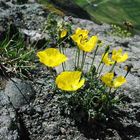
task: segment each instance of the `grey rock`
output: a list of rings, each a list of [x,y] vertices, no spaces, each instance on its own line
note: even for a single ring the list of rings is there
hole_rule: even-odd
[[[38,1],[36,0],[28,0],[28,3],[36,3]]]
[[[27,113],[31,110],[27,105],[27,109],[23,109],[23,119],[25,123],[27,129],[30,133],[31,140],[35,139],[42,140],[73,140],[86,140],[91,139],[84,136],[76,126],[75,122],[60,115],[60,111],[58,105],[58,96],[54,96],[48,99],[48,98],[52,92],[51,87],[52,80],[43,80],[47,77],[42,77],[36,80],[41,80],[35,86],[38,92],[35,100],[32,104],[32,99],[35,98],[35,94],[33,90],[31,85],[18,79],[12,79],[16,81],[19,88],[23,93],[23,96],[18,89],[12,81],[8,81],[6,85],[5,91],[1,91],[0,94],[0,139],[5,140],[18,140],[19,136],[18,135],[15,113],[11,107],[9,101],[11,101],[14,106],[18,108],[28,104],[25,99],[25,96],[28,101],[34,108],[33,113]],[[131,63],[134,65],[132,72],[128,75],[127,80],[128,81],[122,88],[126,95],[131,95],[134,99],[133,103],[126,110],[126,115],[121,122],[123,124],[119,125],[119,123],[114,123],[115,129],[110,128],[106,137],[106,139],[114,139],[118,140],[122,138],[122,135],[118,132],[119,126],[122,126],[126,131],[126,135],[131,136],[131,129],[132,131],[132,135],[131,139],[140,139],[140,137],[138,134],[140,128],[139,124],[140,108],[139,101],[140,103],[140,77],[139,79],[140,72],[139,68],[140,60],[140,55],[139,57],[140,49],[139,50],[140,42],[140,36],[136,36],[128,38],[122,38],[106,34],[110,29],[110,25],[105,24],[101,25],[98,25],[91,21],[76,18],[72,18],[72,31],[79,27],[90,30],[90,35],[94,35],[97,34],[101,40],[103,40],[104,45],[98,52],[98,53],[94,63],[98,65],[102,54],[106,45],[110,45],[111,49],[117,47],[121,47],[129,53],[129,59],[124,64],[120,64],[116,69],[116,73],[120,75],[125,75],[125,71],[123,69],[126,64]],[[9,0],[9,2],[0,5],[0,23],[4,23],[2,24],[8,23],[7,18],[10,22],[11,18],[15,25],[19,27],[21,32],[22,32],[28,36],[33,40],[39,40],[45,37],[47,39],[49,38],[46,33],[41,32],[48,13],[41,5],[35,3],[33,4],[26,4],[22,5],[12,4]],[[66,70],[72,70],[74,66],[74,57],[75,49],[71,48],[66,49],[66,54],[69,60],[66,63]],[[89,69],[91,61],[91,57],[94,57],[92,53],[87,56],[86,65],[83,70],[86,71]],[[56,72],[60,73],[62,71],[62,67],[58,67]],[[105,67],[103,73],[109,70],[111,68]],[[7,108],[11,112],[8,114]],[[8,27],[6,26],[2,26],[2,31],[4,27]],[[66,16],[64,20],[68,20]],[[44,88],[40,89],[41,85]]]
[[[16,119],[16,115],[13,109],[11,108],[7,108],[6,106],[2,106],[4,107],[0,109],[0,139],[3,140],[19,140],[18,126],[17,125]]]
[[[0,91],[0,108],[4,106],[4,105],[8,105],[9,104],[9,100],[7,96],[5,95],[4,91]]]
[[[44,121],[43,126],[46,132],[47,133],[51,135],[56,135],[60,133],[61,131],[60,132],[59,124],[56,122],[49,123],[45,122]]]
[[[108,129],[107,130],[107,137],[106,135],[105,140],[121,140],[121,138],[116,130]]]
[[[16,78],[13,78],[12,81],[10,79],[7,83],[5,90],[5,94],[7,95],[14,106],[16,108],[18,108],[26,104],[29,104],[35,97],[35,93],[30,83],[28,83]]]
[[[37,113],[43,113],[43,112],[40,106],[37,106],[33,109],[35,109]]]
[[[0,8],[1,13],[0,16],[0,20],[1,26],[2,24],[5,28],[9,25],[8,24],[8,22],[4,22],[8,20],[12,22],[18,27],[26,29],[34,30],[38,30],[41,29],[46,20],[46,16],[48,15],[48,11],[43,9],[42,5],[36,3],[24,4],[20,5],[11,3],[12,2],[7,2],[3,1],[4,4],[2,5],[1,3]],[[4,5],[8,6],[8,9],[7,7],[4,11]],[[3,24],[6,23],[7,23],[7,24]]]

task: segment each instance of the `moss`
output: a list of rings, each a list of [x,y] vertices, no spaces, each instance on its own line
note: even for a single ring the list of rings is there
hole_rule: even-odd
[[[44,5],[44,9],[48,10],[50,12],[57,14],[61,16],[64,16],[65,15],[63,11],[59,9],[54,5],[45,0],[39,0],[39,4],[40,3]]]

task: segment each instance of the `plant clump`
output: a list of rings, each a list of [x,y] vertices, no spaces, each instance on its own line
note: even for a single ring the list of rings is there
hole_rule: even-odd
[[[12,28],[13,27],[9,26],[9,29],[1,34],[0,39],[0,72],[4,74],[6,76],[14,76],[22,78],[28,78],[30,77],[30,73],[35,67],[33,60],[34,60],[34,51],[35,51],[31,44],[28,44],[26,43],[24,35],[18,32],[12,33]]]
[[[112,24],[111,27],[111,32],[108,33],[111,34],[115,36],[118,36],[123,38],[130,37],[133,35],[132,32],[134,30],[129,30],[124,28],[117,25]]]
[[[106,46],[103,53],[99,64],[95,65],[95,58],[99,48],[103,47],[102,42],[97,35],[92,35],[94,36],[89,37],[89,31],[85,29],[77,28],[74,33],[70,34],[69,30],[62,27],[60,33],[57,37],[57,42],[56,46],[59,48],[48,48],[44,50],[37,53],[37,55],[39,58],[40,62],[47,66],[51,72],[54,67],[62,65],[63,71],[57,75],[53,75],[54,81],[54,90],[56,94],[60,95],[60,107],[63,114],[70,116],[74,118],[79,121],[82,121],[83,117],[85,121],[94,120],[107,120],[111,113],[114,108],[122,102],[122,97],[118,90],[121,86],[127,82],[126,77],[130,70],[128,68],[125,75],[118,75],[114,72],[115,68],[120,63],[125,62],[128,58],[128,54],[123,52],[122,48],[118,49],[114,49],[111,51],[110,47]],[[66,48],[63,43],[66,38],[68,39],[67,41],[71,46],[76,47],[76,52],[74,58],[75,58],[74,63],[74,69],[66,69],[65,64],[66,61],[69,61],[65,53]],[[94,52],[93,55],[90,68],[85,72],[84,67],[87,56],[90,52]],[[105,66],[111,69],[105,73],[102,73]]]

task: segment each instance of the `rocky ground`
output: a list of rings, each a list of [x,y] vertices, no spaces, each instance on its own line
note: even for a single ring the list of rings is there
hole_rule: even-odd
[[[26,80],[22,80],[15,78],[6,79],[0,75],[0,140],[69,140],[93,140],[97,139],[102,140],[140,140],[140,54],[140,36],[136,35],[134,37],[124,38],[119,37],[109,34],[111,26],[106,24],[98,25],[93,22],[76,18],[72,18],[72,28],[73,30],[79,27],[89,29],[91,34],[97,34],[100,39],[104,41],[104,46],[109,45],[113,48],[116,47],[122,47],[125,52],[126,50],[129,54],[129,59],[125,64],[121,64],[116,70],[116,73],[123,74],[125,73],[124,68],[125,65],[131,63],[133,66],[132,72],[128,75],[127,80],[128,82],[122,87],[122,91],[126,94],[127,105],[117,109],[114,113],[114,117],[104,125],[100,124],[96,124],[92,125],[83,123],[78,123],[74,120],[66,116],[61,115],[61,112],[59,106],[59,96],[53,92],[52,87],[53,79],[50,74],[46,68],[42,66],[37,64],[36,73],[35,78],[31,81]],[[47,35],[41,33],[43,25],[46,20],[48,13],[42,6],[36,3],[23,4],[21,5],[14,4],[9,1],[0,1],[0,31],[2,32],[7,26],[5,25],[12,21],[20,30],[22,32],[29,36],[32,40],[41,39],[45,36],[46,37]],[[66,52],[69,58],[68,69],[72,68],[74,49],[68,48]],[[97,64],[100,58],[103,51],[103,46],[99,51],[96,60]],[[91,53],[87,59],[87,66],[89,66]],[[56,68],[57,72],[61,71],[61,68]],[[66,16],[64,20],[68,20]]]

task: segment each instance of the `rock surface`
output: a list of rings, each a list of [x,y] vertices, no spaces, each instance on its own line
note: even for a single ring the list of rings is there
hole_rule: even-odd
[[[40,31],[41,30],[44,23],[47,17],[48,13],[48,11],[44,9],[42,5],[35,3],[31,4],[24,4],[20,5],[18,4],[14,4],[10,2],[0,1],[0,24],[3,28],[7,28],[8,26],[8,24],[12,23],[16,25],[18,27],[22,29],[22,28],[30,30],[36,30]]]
[[[0,139],[5,140],[72,140],[87,140],[102,139],[107,140],[111,139],[118,140],[140,140],[140,55],[140,36],[136,35],[134,37],[126,38],[122,38],[115,36],[113,36],[106,33],[110,31],[110,25],[105,24],[99,25],[87,20],[72,18],[72,28],[73,30],[79,27],[90,30],[90,34],[97,34],[100,39],[104,41],[104,46],[109,45],[112,47],[110,48],[118,47],[116,48],[122,47],[125,52],[126,50],[129,54],[129,60],[124,64],[120,64],[116,69],[116,73],[124,75],[125,74],[124,67],[127,63],[132,63],[134,67],[129,75],[128,74],[127,80],[128,82],[121,88],[132,102],[128,102],[124,107],[120,108],[116,111],[114,115],[115,117],[110,121],[106,127],[102,126],[102,127],[93,126],[91,127],[87,124],[77,124],[74,120],[66,116],[62,116],[60,112],[59,103],[59,96],[54,94],[52,88],[53,79],[47,69],[43,67],[39,67],[37,74],[41,76],[34,78],[33,81],[33,85],[36,95],[35,95],[30,86],[18,79],[16,79],[18,88],[21,89],[24,94],[30,103],[30,107],[27,103],[17,88],[12,81],[5,83],[6,85],[0,88]],[[46,19],[48,13],[44,11],[41,5],[34,3],[36,4],[15,5],[9,2],[4,3],[4,5],[0,4],[0,12],[1,10],[0,19],[1,17],[0,23],[8,23],[12,20],[18,28],[23,29],[29,36],[33,37],[35,36],[41,38],[42,35],[40,31]],[[74,49],[70,48],[65,51],[69,58],[68,64],[68,68],[71,69],[73,61],[73,57]],[[98,52],[96,58],[95,63],[98,63],[104,48],[103,46]],[[87,63],[91,62],[91,53],[87,58]],[[17,111],[13,108],[14,106],[19,108]],[[62,68],[58,68],[58,72],[60,72]],[[32,97],[36,99],[31,102]],[[2,28],[6,27],[1,24]],[[28,34],[32,32],[34,35]],[[36,37],[31,39],[36,40]],[[104,71],[105,71],[109,68],[105,68]],[[67,17],[64,18],[67,20]]]
[[[5,95],[7,95],[15,108],[18,108],[24,105],[29,104],[30,104],[30,103],[35,97],[35,93],[33,89],[31,84],[29,83],[27,83],[19,79],[15,78],[14,78],[10,80],[9,80],[6,85],[5,90]]]
[[[14,110],[10,105],[9,101],[6,95],[1,91],[0,92],[0,139],[3,140],[18,140],[19,138],[18,128],[17,125],[16,114]]]

